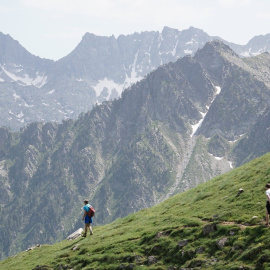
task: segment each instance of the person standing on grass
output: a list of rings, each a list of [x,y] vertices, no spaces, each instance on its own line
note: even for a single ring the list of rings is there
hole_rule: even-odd
[[[268,182],[265,187],[266,189],[267,202],[266,207],[266,226],[269,226],[269,222],[270,206],[270,185]]]
[[[92,224],[92,217],[88,216],[87,214],[90,210],[91,205],[89,204],[87,199],[85,199],[84,202],[83,211],[84,209],[84,214],[82,218],[83,221],[84,219],[85,225],[84,234],[81,236],[86,237],[87,233],[87,230],[89,227],[90,235],[93,235]]]

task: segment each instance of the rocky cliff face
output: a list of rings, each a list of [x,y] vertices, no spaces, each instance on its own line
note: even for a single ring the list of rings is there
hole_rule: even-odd
[[[105,102],[75,120],[65,120],[62,124],[50,123],[32,123],[15,134],[4,128],[0,129],[0,148],[1,214],[0,219],[1,253],[2,257],[28,247],[32,244],[53,242],[66,236],[80,224],[81,205],[84,198],[88,197],[98,212],[94,222],[101,224],[153,205],[169,197],[174,194],[192,187],[270,150],[269,131],[269,119],[270,89],[268,79],[270,54],[265,54],[248,59],[239,58],[229,47],[218,41],[213,41],[204,46],[194,57],[188,56],[158,68],[143,79],[123,92],[121,99]],[[19,229],[13,230],[19,222]]]
[[[16,130],[34,121],[46,122],[51,121],[61,122],[61,120],[70,118],[75,119],[82,112],[87,112],[94,104],[117,98],[121,95],[122,91],[133,83],[139,81],[152,71],[164,64],[174,61],[186,55],[192,55],[207,42],[221,38],[209,36],[201,30],[192,27],[182,31],[165,27],[162,32],[148,32],[136,33],[126,36],[122,35],[117,38],[113,37],[101,37],[86,33],[79,44],[70,54],[56,62],[33,56],[9,36],[0,33],[0,126],[6,126]],[[243,46],[223,41],[228,45],[238,54],[244,56],[250,56],[270,50],[269,43],[269,35],[254,38],[247,45]]]

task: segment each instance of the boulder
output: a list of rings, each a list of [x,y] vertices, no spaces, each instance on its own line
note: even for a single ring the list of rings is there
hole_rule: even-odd
[[[81,228],[77,230],[67,237],[67,240],[72,240],[76,239],[80,237],[83,231],[83,229]]]
[[[148,259],[148,263],[149,265],[154,264],[158,261],[156,257],[154,256],[149,256]]]
[[[239,266],[238,270],[251,270],[251,268],[249,267],[243,266]]]
[[[127,265],[120,265],[117,269],[121,270],[123,269],[127,270],[125,269],[130,270],[131,270],[135,268],[135,265],[134,264],[131,264]]]
[[[191,259],[195,257],[196,253],[194,250],[190,250],[186,251],[183,250],[181,253],[182,258],[185,258],[187,260]]]
[[[206,260],[205,264],[208,265],[215,265],[218,261],[218,259],[213,257],[209,258],[211,259]]]
[[[205,248],[201,246],[199,247],[195,250],[196,254],[202,254],[205,250]]]
[[[191,261],[189,265],[190,266],[193,268],[194,267],[199,267],[205,262],[201,260],[193,260],[195,261]]]
[[[185,246],[188,245],[188,240],[186,239],[179,241],[178,244],[179,249],[181,249]]]
[[[222,238],[218,240],[217,240],[216,244],[220,250],[221,249],[224,247],[228,240],[229,239],[225,237],[223,238]]]
[[[79,246],[75,245],[75,246],[70,249],[74,251],[75,251],[79,249]]]
[[[240,250],[242,248],[238,245],[236,245],[232,247],[233,252],[235,250]]]
[[[142,263],[143,257],[139,255],[136,255],[138,256],[134,256],[136,257],[134,258],[137,264],[138,264]]]
[[[56,266],[57,267],[53,269],[57,270],[65,270],[69,269],[69,266],[68,265],[64,265],[60,264]]]
[[[204,236],[205,236],[213,232],[217,231],[217,227],[215,223],[211,224],[208,224],[204,226],[203,231]]]
[[[156,236],[156,238],[160,238],[160,237],[164,236],[164,232],[162,231],[160,232],[158,232]]]

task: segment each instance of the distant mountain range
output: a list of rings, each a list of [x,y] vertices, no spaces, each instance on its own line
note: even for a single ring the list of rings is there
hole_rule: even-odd
[[[173,63],[163,65],[123,92],[120,99],[104,102],[85,114],[81,114],[77,120],[66,120],[61,124],[51,122],[46,124],[35,122],[17,132],[12,132],[6,128],[0,128],[0,202],[1,206],[0,227],[0,253],[2,257],[13,254],[34,244],[53,242],[66,236],[81,224],[80,216],[82,200],[86,197],[90,198],[97,211],[95,222],[99,224],[107,223],[118,218],[156,204],[176,193],[183,191],[270,151],[270,53],[265,53],[249,58],[242,58],[221,41],[216,40],[208,43],[193,56],[186,56]]]
[[[8,35],[0,34],[0,126],[6,126],[16,130],[34,121],[46,122],[51,121],[61,122],[61,120],[69,118],[76,119],[80,113],[89,111],[94,104],[108,100],[112,100],[119,97],[124,89],[143,78],[152,71],[164,64],[174,61],[188,54],[192,55],[207,42],[216,39],[221,40],[228,45],[240,56],[253,56],[270,50],[270,34],[263,36],[255,37],[249,41],[247,45],[239,45],[227,42],[218,37],[212,37],[201,30],[192,27],[182,31],[165,27],[162,32],[148,32],[136,33],[127,36],[121,35],[117,38],[113,37],[102,37],[86,33],[79,44],[70,54],[56,62],[38,57],[32,55]]]

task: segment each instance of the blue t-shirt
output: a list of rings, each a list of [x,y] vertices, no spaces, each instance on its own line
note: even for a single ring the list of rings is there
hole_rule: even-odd
[[[83,210],[87,212],[88,212],[91,206],[90,204],[85,204],[87,205],[83,206]]]

